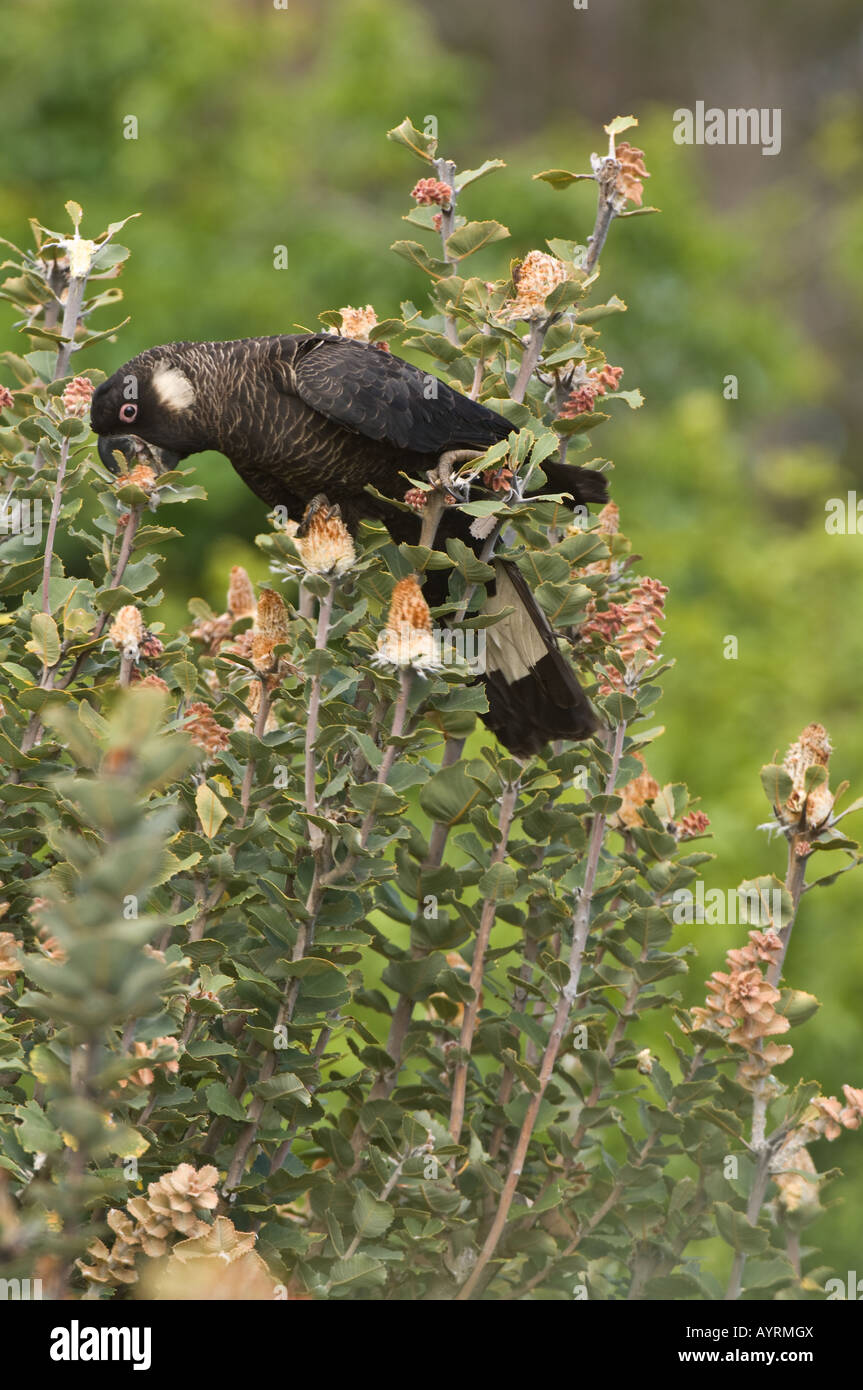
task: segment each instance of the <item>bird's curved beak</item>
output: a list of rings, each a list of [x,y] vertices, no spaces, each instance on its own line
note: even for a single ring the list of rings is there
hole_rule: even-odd
[[[98,436],[97,449],[100,459],[106,468],[115,476],[120,474],[121,468],[113,454],[117,453],[121,454],[128,464],[134,458],[134,445],[130,436]]]

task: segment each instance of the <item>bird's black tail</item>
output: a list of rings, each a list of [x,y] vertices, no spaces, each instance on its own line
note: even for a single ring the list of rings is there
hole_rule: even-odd
[[[551,627],[516,565],[512,561],[494,560],[495,584],[482,611],[490,614],[511,607],[515,612],[486,629],[486,660],[485,685],[490,710],[483,720],[503,745],[519,757],[538,753],[546,744],[556,739],[585,740],[601,723],[561,651]]]
[[[605,503],[608,499],[608,484],[604,475],[594,470],[549,459],[544,461],[541,466],[547,480],[547,489],[556,492],[569,492],[572,496],[574,505],[586,505],[590,503]]]

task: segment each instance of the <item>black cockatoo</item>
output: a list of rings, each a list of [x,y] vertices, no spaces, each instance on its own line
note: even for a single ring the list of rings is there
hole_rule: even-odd
[[[298,334],[215,343],[178,343],[149,349],[127,363],[96,389],[90,417],[104,465],[116,473],[115,449],[129,456],[133,435],[159,448],[171,463],[206,449],[223,453],[253,492],[271,506],[282,505],[298,521],[309,501],[321,493],[339,506],[349,528],[365,515],[382,520],[396,541],[417,541],[419,528],[413,516],[365,492],[367,483],[386,496],[404,497],[404,474],[423,477],[448,450],[488,448],[513,428],[505,418],[383,349],[329,334]],[[520,571],[510,562],[496,560],[492,604],[516,611],[488,629],[485,679],[489,708],[485,721],[506,747],[520,757],[539,751],[550,739],[583,739],[597,728],[597,718]],[[607,482],[598,472],[545,460],[542,466],[554,490],[571,493],[575,505],[606,500]],[[447,507],[441,520],[440,537],[459,536],[476,548],[466,515]]]

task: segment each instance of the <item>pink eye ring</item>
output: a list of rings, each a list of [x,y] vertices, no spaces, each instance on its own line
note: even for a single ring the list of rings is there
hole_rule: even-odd
[[[130,423],[135,420],[138,412],[138,408],[136,404],[132,403],[127,403],[122,405],[119,411],[119,418],[125,423]]]

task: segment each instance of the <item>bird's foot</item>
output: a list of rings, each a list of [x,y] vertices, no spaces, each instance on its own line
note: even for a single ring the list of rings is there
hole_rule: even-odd
[[[426,475],[433,488],[427,496],[426,505],[424,509],[420,544],[432,549],[443,511],[448,499],[458,502],[467,500],[469,484],[453,478],[453,470],[455,466],[482,456],[483,450],[455,449],[442,453],[435,468],[428,470]]]

